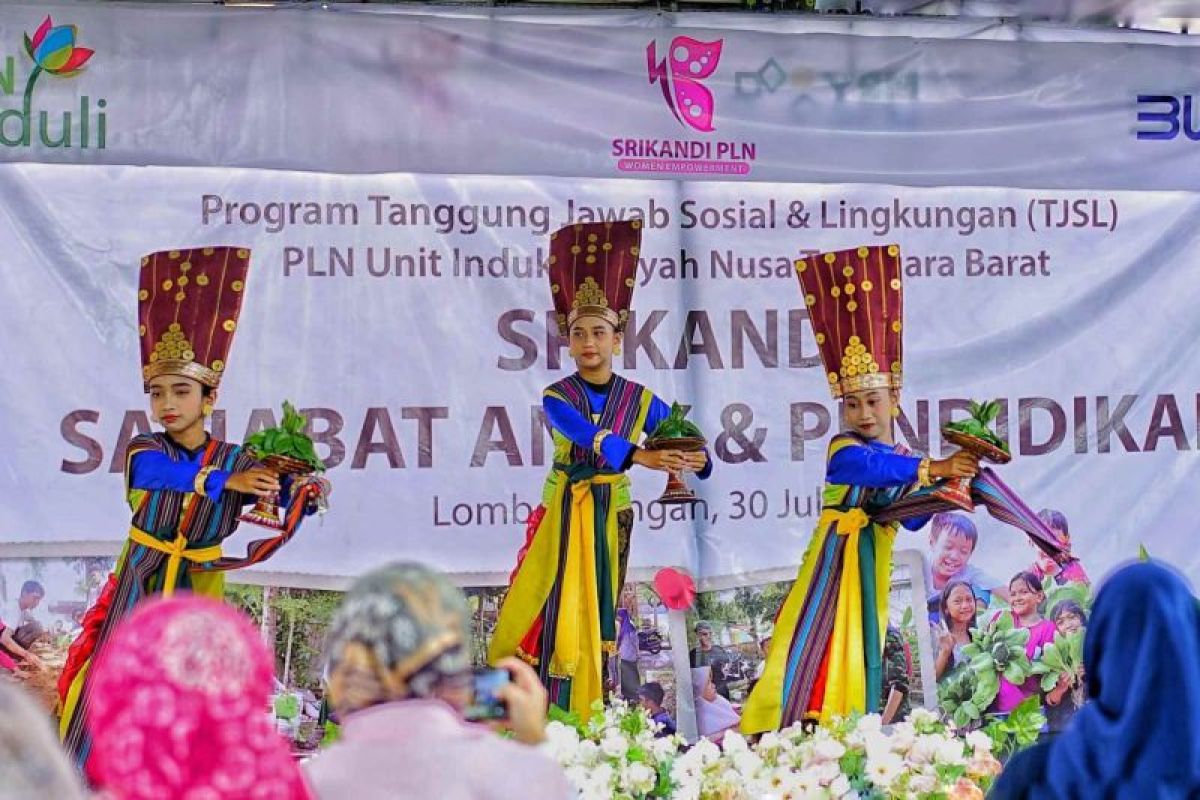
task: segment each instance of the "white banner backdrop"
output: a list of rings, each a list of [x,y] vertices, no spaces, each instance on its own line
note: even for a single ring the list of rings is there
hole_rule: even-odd
[[[271,421],[284,397],[308,410],[336,487],[333,512],[267,565],[272,570],[331,577],[352,575],[392,557],[425,559],[469,582],[502,582],[522,538],[524,516],[539,495],[549,447],[537,413],[541,388],[571,368],[564,346],[545,326],[550,294],[541,268],[548,231],[571,220],[642,215],[648,234],[622,370],[669,399],[690,402],[719,462],[694,515],[673,518],[655,503],[662,475],[635,473],[639,519],[633,566],[684,565],[717,586],[790,570],[811,530],[826,440],[838,428],[790,264],[800,252],[896,241],[907,256],[905,439],[940,453],[939,425],[972,399],[1001,398],[1017,459],[1003,474],[1035,506],[1061,507],[1093,573],[1136,553],[1138,543],[1200,576],[1187,506],[1199,478],[1200,374],[1195,176],[1199,168],[1200,110],[1191,98],[1200,72],[1189,37],[1122,36],[1119,48],[1058,28],[702,14],[323,10],[7,3],[0,25],[0,275],[0,353],[0,543],[9,552],[111,552],[128,527],[119,474],[124,441],[149,425],[139,379],[133,305],[139,256],[165,247],[233,243],[254,248],[248,297],[215,425],[233,441]],[[74,46],[94,50],[77,75],[57,75],[32,40],[45,18],[78,28]],[[1031,561],[1020,536],[984,518],[979,561],[1004,576]]]
[[[622,371],[670,400],[690,402],[719,462],[693,515],[671,520],[653,503],[664,483],[661,473],[634,472],[638,516],[634,566],[681,564],[710,579],[794,566],[810,533],[825,443],[837,427],[791,263],[801,251],[897,241],[906,257],[906,440],[940,453],[939,423],[973,399],[1000,398],[1016,459],[1001,472],[1036,507],[1057,506],[1070,518],[1077,549],[1094,572],[1137,553],[1138,544],[1198,574],[1193,516],[1200,404],[1200,285],[1195,264],[1200,212],[1194,195],[758,183],[606,181],[393,175],[339,176],[256,170],[9,165],[0,167],[0,288],[5,367],[0,374],[0,536],[3,542],[120,541],[129,517],[121,496],[121,446],[146,425],[134,322],[138,259],[155,248],[230,243],[253,247],[252,271],[216,424],[233,441],[268,422],[284,397],[309,411],[335,487],[332,512],[270,562],[271,570],[350,576],[392,557],[418,558],[460,575],[498,582],[512,565],[529,505],[538,498],[550,446],[536,416],[541,388],[571,368],[565,349],[545,325],[551,302],[541,264],[548,230],[597,213],[645,217],[648,226]],[[1032,553],[1019,535],[983,516],[980,561],[1001,574],[1029,564]]]
[[[715,179],[1117,189],[1192,189],[1200,164],[1200,109],[1193,100],[1200,64],[1192,37],[1124,37],[1120,43],[937,39],[945,35],[995,39],[1017,35],[1011,27],[974,23],[840,23],[781,15],[537,14],[484,15],[469,9],[420,14],[281,9],[7,3],[0,19],[0,160],[41,162],[260,167],[343,173],[423,173]],[[78,26],[77,46],[95,51],[75,77],[36,72],[22,45],[49,13],[56,24]],[[1176,46],[1132,45],[1147,40]]]

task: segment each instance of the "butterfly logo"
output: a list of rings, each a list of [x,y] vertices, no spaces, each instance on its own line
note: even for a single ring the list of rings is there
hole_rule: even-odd
[[[714,131],[714,101],[712,92],[701,83],[713,74],[719,63],[723,41],[703,42],[684,36],[677,36],[672,40],[667,56],[660,60],[657,55],[655,42],[651,41],[647,48],[647,65],[648,77],[651,84],[659,83],[664,99],[672,113],[679,122],[700,132]]]

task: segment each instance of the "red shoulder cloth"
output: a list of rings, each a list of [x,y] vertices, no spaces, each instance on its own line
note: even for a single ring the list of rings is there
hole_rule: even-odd
[[[102,624],[108,613],[117,585],[115,573],[111,573],[96,602],[86,613],[82,622],[83,629],[69,648],[66,662],[57,684],[60,705],[64,703],[72,682],[82,667],[94,653]]]

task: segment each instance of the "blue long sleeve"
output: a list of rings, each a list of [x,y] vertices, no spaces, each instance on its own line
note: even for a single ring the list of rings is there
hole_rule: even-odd
[[[193,493],[195,480],[200,468],[198,461],[174,461],[164,452],[146,451],[134,455],[131,465],[130,484],[133,488],[147,490],[172,490]],[[212,470],[205,482],[205,492],[208,497],[217,498],[224,489],[229,473],[223,470]]]
[[[897,454],[883,449],[864,445],[851,445],[840,448],[830,459],[827,468],[827,481],[832,484],[861,486],[873,488],[886,488],[906,485],[916,481],[921,458]]]
[[[553,427],[559,431],[576,445],[591,450],[596,435],[601,429],[567,403],[555,397],[543,396],[543,408]],[[601,455],[608,464],[619,470],[627,469],[634,448],[633,444],[619,436],[611,435],[605,437],[601,445]]]
[[[873,488],[887,488],[906,485],[916,482],[921,458],[893,453],[884,445],[851,444],[836,451],[830,459],[827,470],[827,481],[833,484],[861,486]],[[901,525],[909,530],[919,530],[929,521],[929,516],[901,520]]]
[[[559,398],[546,395],[543,399],[543,408],[552,426],[577,445],[590,450],[600,427],[584,417],[578,410]],[[638,447],[621,436],[609,435],[604,438],[601,444],[601,455],[608,464],[619,470],[625,471],[631,466],[633,453]],[[670,412],[669,406],[655,395],[651,400],[643,430],[650,433]],[[697,475],[705,480],[712,472],[712,460],[710,455],[705,466]]]

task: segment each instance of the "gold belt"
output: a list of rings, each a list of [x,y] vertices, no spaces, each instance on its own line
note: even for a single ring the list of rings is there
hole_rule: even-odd
[[[819,522],[820,527],[831,524],[835,525],[838,534],[849,536],[856,534],[871,523],[869,516],[860,508],[853,508],[846,511],[841,511],[834,509],[827,508],[822,510]]]
[[[143,530],[133,527],[130,531],[130,539],[137,544],[168,555],[167,567],[162,594],[169,598],[173,593],[183,559],[196,564],[220,559],[222,552],[220,544],[189,548],[189,542],[181,533],[171,542],[158,539]]]

